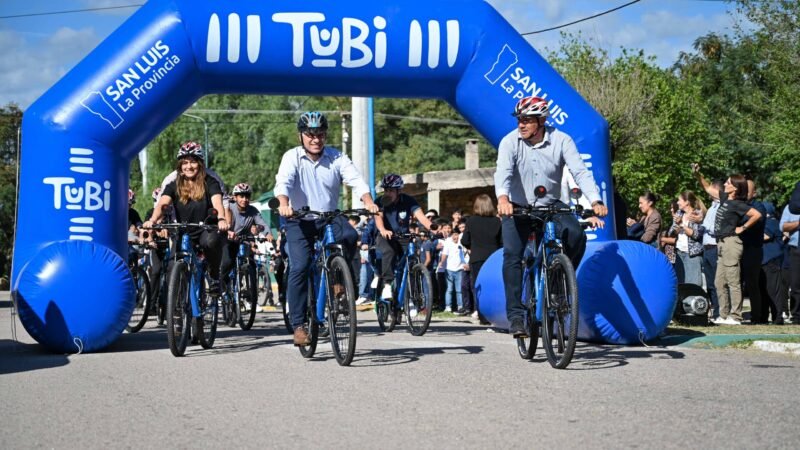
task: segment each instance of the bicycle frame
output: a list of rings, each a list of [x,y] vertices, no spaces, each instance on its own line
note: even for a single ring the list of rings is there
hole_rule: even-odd
[[[543,275],[546,266],[550,263],[552,256],[557,249],[560,254],[562,247],[562,242],[556,235],[556,223],[549,219],[544,222],[544,229],[543,238],[539,240],[538,245],[530,246],[530,240],[525,252],[523,259],[524,269],[521,294],[522,298],[522,304],[529,306],[529,299],[525,295],[527,284],[532,277],[535,289],[536,301],[535,309],[537,321],[541,322],[542,318],[542,302],[547,293],[547,281]],[[536,232],[535,230],[531,233],[535,236]]]
[[[343,253],[340,245],[335,243],[335,238],[332,224],[329,221],[325,226],[322,234],[324,238],[316,240],[314,248],[314,255],[312,261],[312,268],[310,275],[312,281],[311,286],[316,294],[316,316],[321,323],[325,317],[326,297],[327,263],[332,257]]]
[[[181,241],[180,249],[175,256],[176,260],[181,259],[186,263],[191,273],[189,291],[193,318],[201,317],[202,313],[199,306],[203,288],[203,281],[205,274],[205,261],[198,257],[193,248],[189,234],[179,230]]]

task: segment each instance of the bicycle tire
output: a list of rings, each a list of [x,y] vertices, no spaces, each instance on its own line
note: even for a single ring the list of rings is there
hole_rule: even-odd
[[[291,325],[288,306],[288,300],[284,300],[281,304],[282,314],[285,327],[287,331],[290,335],[293,334],[293,329]]]
[[[239,292],[239,301],[238,305],[239,311],[239,325],[241,329],[247,331],[252,327],[255,319],[257,302],[256,277],[255,269],[250,263],[244,263],[238,272]]]
[[[306,321],[310,338],[310,344],[305,346],[299,346],[298,348],[301,354],[305,358],[311,358],[314,356],[318,342],[319,336],[319,324],[316,313],[316,293],[313,288],[313,283],[309,279],[308,284]]]
[[[268,299],[271,293],[271,287],[268,282],[269,276],[261,272],[257,272],[258,301],[258,305],[262,306],[266,306],[268,302]],[[262,290],[264,293],[263,298],[261,295]]]
[[[577,333],[579,308],[577,283],[574,268],[567,256],[563,254],[555,254],[547,271],[547,281],[546,296],[543,302],[542,321],[543,346],[547,355],[548,360],[552,367],[559,369],[565,369],[571,361],[575,349]]]
[[[145,324],[149,315],[149,311],[152,299],[150,289],[150,282],[146,272],[141,267],[137,266],[131,272],[132,277],[136,291],[135,302],[131,317],[128,322],[126,329],[129,333],[137,333]]]
[[[384,332],[391,332],[392,330],[388,329],[389,324],[390,310],[391,309],[389,303],[381,299],[375,300],[375,311],[377,318],[380,330]]]
[[[538,346],[539,334],[539,324],[536,318],[536,302],[534,280],[532,273],[525,282],[525,292],[523,293],[528,302],[525,306],[526,310],[526,315],[524,319],[525,326],[528,336],[527,338],[517,338],[517,346],[520,357],[527,360],[533,359]]]
[[[200,306],[202,313],[200,317],[195,318],[199,335],[199,342],[203,349],[209,349],[213,347],[217,332],[218,320],[219,298],[215,296],[211,296],[205,291]]]
[[[422,263],[417,263],[411,269],[408,276],[408,284],[405,292],[404,309],[406,320],[410,333],[415,336],[421,336],[425,334],[430,324],[432,313],[432,299],[430,295],[426,295],[425,292],[432,293],[432,280],[429,272]]]
[[[182,261],[177,261],[173,265],[169,273],[169,279],[167,301],[167,313],[166,317],[167,331],[167,338],[170,350],[174,356],[179,357],[184,355],[189,340],[191,311],[189,296],[189,278],[188,267],[186,263]]]
[[[328,277],[327,295],[328,305],[328,316],[327,320],[331,344],[334,355],[339,365],[346,366],[351,363],[355,353],[357,337],[357,312],[355,302],[355,291],[349,265],[343,256],[336,256],[331,259]]]
[[[236,302],[234,288],[234,281],[230,276],[226,276],[227,281],[225,289],[225,293],[222,299],[222,316],[223,322],[226,326],[234,328],[238,327],[238,322],[235,309]]]

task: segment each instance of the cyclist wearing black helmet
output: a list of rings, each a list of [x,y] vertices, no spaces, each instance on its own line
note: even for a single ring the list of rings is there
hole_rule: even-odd
[[[394,267],[395,257],[403,252],[403,247],[397,239],[392,237],[396,233],[408,233],[412,217],[427,229],[431,228],[431,221],[427,218],[416,200],[411,196],[401,192],[404,186],[404,182],[401,176],[397,174],[389,173],[382,178],[381,186],[384,190],[383,196],[378,198],[377,203],[383,206],[382,212],[375,217],[375,225],[378,232],[375,243],[381,254],[381,278],[384,284],[381,297],[387,299],[392,297],[392,284],[394,280]]]
[[[287,151],[283,156],[276,178],[274,193],[280,202],[279,215],[290,218],[296,209],[307,207],[312,210],[324,212],[336,210],[342,183],[351,187],[356,195],[370,212],[377,212],[378,208],[373,201],[369,188],[353,163],[347,156],[334,148],[325,145],[328,127],[327,119],[321,112],[306,112],[301,115],[297,123],[300,145]],[[291,324],[294,329],[294,345],[307,345],[310,341],[308,333],[303,326],[306,313],[307,280],[315,240],[324,225],[322,221],[289,219],[286,224],[287,247],[289,256],[289,276],[287,290]],[[339,217],[334,224],[335,241],[342,243],[346,252],[346,260],[352,260],[358,235],[345,217]]]
[[[154,209],[151,217],[143,226],[148,229],[154,223],[158,223],[162,216],[162,206],[173,204],[177,222],[196,223],[203,221],[207,218],[209,209],[213,207],[221,214],[223,210],[221,187],[215,179],[206,175],[201,145],[190,141],[182,145],[177,155],[176,168],[177,176],[175,181],[166,185]],[[219,294],[219,275],[223,240],[219,233],[198,229],[190,233],[191,240],[202,247],[209,263],[208,267],[209,273],[213,281],[209,287],[209,294]],[[224,233],[228,229],[229,225],[223,217],[219,217],[218,225],[219,231]]]

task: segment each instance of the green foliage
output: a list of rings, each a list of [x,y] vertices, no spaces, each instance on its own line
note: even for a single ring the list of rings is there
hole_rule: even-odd
[[[11,259],[13,251],[13,240],[14,224],[17,202],[17,146],[18,132],[22,118],[22,112],[14,103],[0,107],[0,278],[8,277],[10,273]]]

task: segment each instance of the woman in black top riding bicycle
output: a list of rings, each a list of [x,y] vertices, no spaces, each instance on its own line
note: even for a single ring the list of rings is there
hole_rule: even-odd
[[[215,179],[206,176],[204,164],[202,147],[197,142],[189,141],[182,145],[178,153],[176,168],[178,175],[177,179],[165,187],[150,219],[142,226],[149,227],[158,222],[162,214],[162,208],[173,203],[177,221],[181,223],[196,223],[205,221],[209,215],[209,211],[212,207],[219,212],[223,211],[222,198],[222,192],[219,184]],[[219,292],[219,279],[223,240],[218,232],[199,229],[189,231],[192,242],[199,245],[203,250],[208,262],[208,270],[213,282],[209,287],[209,294],[215,294]],[[224,217],[220,217],[217,224],[220,232],[225,232],[230,227]]]

